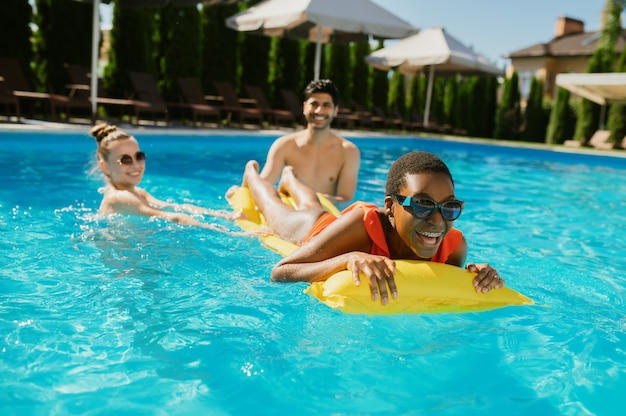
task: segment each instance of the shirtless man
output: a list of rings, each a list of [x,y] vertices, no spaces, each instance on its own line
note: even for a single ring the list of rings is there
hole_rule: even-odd
[[[304,92],[303,114],[307,123],[306,129],[278,138],[271,146],[268,152],[265,164],[260,174],[263,179],[275,184],[279,179],[284,168],[289,166],[300,182],[337,203],[347,203],[353,199],[356,190],[360,160],[360,152],[357,146],[332,132],[331,124],[338,111],[337,103],[338,97],[337,89],[330,80],[317,80],[309,83]]]

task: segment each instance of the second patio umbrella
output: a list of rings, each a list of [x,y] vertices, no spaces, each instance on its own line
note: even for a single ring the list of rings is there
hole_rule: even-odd
[[[410,24],[369,0],[265,0],[249,9],[230,17],[226,21],[227,26],[238,31],[246,31],[271,36],[291,36],[316,42],[316,48],[314,74],[315,80],[320,78],[321,44],[329,42],[332,36],[342,33],[364,34],[382,38],[402,38],[416,33],[417,29]]]
[[[436,69],[438,73],[489,74],[496,75],[502,73],[501,69],[490,63],[483,57],[472,50],[453,37],[440,27],[432,27],[412,36],[406,38],[390,46],[372,53],[365,58],[366,62],[377,69],[386,70],[397,68],[403,74],[415,74],[429,67],[429,75],[424,116],[424,126],[428,125],[434,74]]]

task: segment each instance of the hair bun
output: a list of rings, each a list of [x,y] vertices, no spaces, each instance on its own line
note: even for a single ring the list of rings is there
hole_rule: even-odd
[[[107,123],[103,123],[95,126],[90,130],[90,133],[96,140],[98,144],[110,134],[117,131],[117,127],[113,125],[108,125]]]

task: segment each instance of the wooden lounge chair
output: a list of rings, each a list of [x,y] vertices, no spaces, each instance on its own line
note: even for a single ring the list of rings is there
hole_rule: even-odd
[[[338,108],[337,114],[335,117],[337,127],[350,129],[354,129],[360,121],[360,117],[356,114],[340,99],[339,99],[337,104]]]
[[[69,98],[61,95],[35,91],[31,88],[17,59],[15,58],[0,58],[0,76],[2,79],[2,94],[4,98],[0,102],[9,105],[15,105],[16,98],[19,109],[18,122],[21,117],[23,108],[22,101],[27,100],[41,105],[42,114],[49,113],[52,120],[56,119],[56,108],[63,105],[69,101]],[[16,106],[16,113],[18,111]]]
[[[410,129],[419,131],[424,129],[423,121],[422,117],[418,114],[414,112],[412,112],[409,117],[409,120],[407,121],[409,130]]]
[[[182,78],[179,77],[177,80],[179,88],[183,98],[184,102],[177,104],[179,107],[190,110],[192,114],[194,128],[196,125],[198,116],[207,116],[211,118],[214,118],[217,124],[221,124],[221,113],[218,107],[208,104],[199,81],[197,78],[190,77]]]
[[[382,108],[378,106],[374,106],[374,114],[382,119],[384,128],[393,128],[404,129],[404,120],[400,118],[396,117],[390,117],[386,115]]]
[[[359,117],[359,125],[361,128],[372,129],[379,127],[383,124],[383,120],[381,117],[373,115],[372,112],[367,110],[363,104],[355,102],[353,102],[353,106],[355,111],[355,115]]]
[[[263,125],[263,113],[259,108],[247,107],[243,106],[241,101],[230,82],[215,82],[214,84],[218,94],[222,97],[223,102],[223,106],[220,108],[226,116],[227,124],[230,124],[234,115],[238,122],[240,127],[243,127],[245,121],[252,121],[260,127]]]
[[[69,95],[87,101],[91,104],[91,74],[89,68],[77,65],[67,64],[66,67],[70,82],[68,88],[70,91]],[[96,100],[98,105],[103,105],[107,108],[114,107],[119,107],[121,110],[120,118],[122,118],[122,114],[134,107],[135,101],[130,99],[116,98],[111,97],[103,86],[102,78],[98,78],[97,83],[97,95]]]
[[[4,81],[4,77],[0,76],[0,104],[3,104],[5,110],[2,114],[6,115],[9,118],[12,113],[16,114],[17,121],[20,122],[21,120],[21,109],[20,105],[19,100],[13,93],[11,89],[7,87]],[[10,112],[11,108],[13,108],[13,112]]]
[[[285,105],[295,116],[297,123],[302,124],[304,120],[302,112],[303,110],[303,103],[292,90],[286,89],[281,89],[281,94],[283,98]]]
[[[154,116],[161,114],[164,116],[166,125],[169,125],[169,116],[166,102],[163,98],[161,93],[158,88],[155,79],[151,74],[144,72],[129,71],[129,75],[134,91],[134,97],[133,106],[135,113],[136,123],[138,126],[141,114],[148,113]],[[154,124],[157,125],[157,118],[154,117]]]
[[[401,126],[399,127],[403,130],[408,130],[412,128],[411,121],[406,119],[404,115],[399,111],[397,110],[393,110],[392,113],[392,118],[396,124]]]
[[[256,105],[267,118],[268,123],[271,125],[279,126],[281,122],[285,122],[290,126],[295,126],[296,118],[293,112],[289,110],[272,108],[265,94],[261,88],[257,86],[246,85],[245,89],[250,98],[254,99],[256,101]]]

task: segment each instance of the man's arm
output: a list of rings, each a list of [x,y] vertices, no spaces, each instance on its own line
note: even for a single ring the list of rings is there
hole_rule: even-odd
[[[274,141],[270,147],[262,170],[259,175],[264,179],[273,184],[276,184],[280,177],[285,164],[286,146],[288,141],[287,137],[283,136]]]
[[[356,191],[360,166],[360,152],[357,146],[351,143],[346,149],[346,158],[344,166],[341,171],[337,184],[335,197],[330,198],[335,202],[348,202],[353,199]]]

